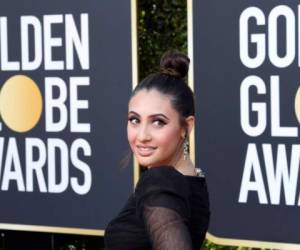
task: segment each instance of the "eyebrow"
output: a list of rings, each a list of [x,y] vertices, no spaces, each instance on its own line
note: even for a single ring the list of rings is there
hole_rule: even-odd
[[[168,120],[170,119],[165,115],[161,113],[156,113],[158,114],[154,114],[150,115],[151,119],[153,117],[161,116]],[[141,116],[137,113],[133,111],[129,111],[129,114],[131,114],[131,113],[139,117]]]

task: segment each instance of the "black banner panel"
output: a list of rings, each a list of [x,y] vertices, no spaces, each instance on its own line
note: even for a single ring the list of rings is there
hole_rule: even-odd
[[[121,163],[129,148],[126,135],[127,115],[127,105],[132,87],[131,28],[131,8],[130,1],[98,1],[94,0],[88,1],[71,0],[65,1],[36,1],[30,0],[23,2],[11,0],[0,3],[0,83],[1,87],[0,98],[1,123],[0,130],[0,225],[27,225],[51,227],[55,231],[62,227],[69,228],[96,230],[100,232],[115,215],[124,203],[133,187],[133,170],[131,161],[125,169]]]
[[[193,1],[194,88],[196,96],[197,122],[195,132],[196,164],[205,170],[209,187],[212,213],[209,233],[219,239],[243,240],[245,244],[259,246],[259,242],[272,243],[274,248],[289,249],[286,244],[295,249],[300,249],[299,213],[300,209],[300,173],[299,169],[300,157],[299,131],[300,113],[300,49],[300,26],[299,15],[300,5],[295,1],[211,1]],[[237,244],[228,240],[226,244]]]

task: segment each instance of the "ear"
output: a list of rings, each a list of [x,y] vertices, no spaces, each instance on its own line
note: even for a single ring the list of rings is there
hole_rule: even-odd
[[[195,117],[193,116],[189,116],[184,120],[186,121],[187,129],[188,134],[190,134],[194,126],[195,122]]]
[[[194,126],[195,121],[195,117],[193,116],[189,116],[186,118],[185,119],[186,126],[183,130],[182,128],[181,137],[184,138],[186,137],[184,136],[188,136],[192,130]]]

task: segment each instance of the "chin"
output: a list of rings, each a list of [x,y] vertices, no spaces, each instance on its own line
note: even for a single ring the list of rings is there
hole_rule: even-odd
[[[153,161],[142,159],[141,160],[137,159],[139,164],[143,166],[144,167],[156,167],[166,165],[170,165],[163,162],[157,161]]]
[[[150,166],[151,164],[152,166],[152,162],[150,161],[137,159],[138,163],[143,166],[146,167]]]
[[[149,158],[150,159],[140,157],[136,157],[139,164],[145,167],[151,166],[156,164],[158,162],[154,160]]]

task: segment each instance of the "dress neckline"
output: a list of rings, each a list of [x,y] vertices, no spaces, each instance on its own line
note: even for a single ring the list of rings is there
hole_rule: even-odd
[[[193,179],[194,178],[198,179],[199,178],[205,178],[204,172],[199,168],[196,168],[195,166],[196,174],[197,175],[185,175],[177,170],[174,166],[170,165],[164,165],[156,167],[148,168],[148,171],[152,169],[158,168],[162,168],[164,167],[169,168],[175,171],[181,175],[187,178]]]

